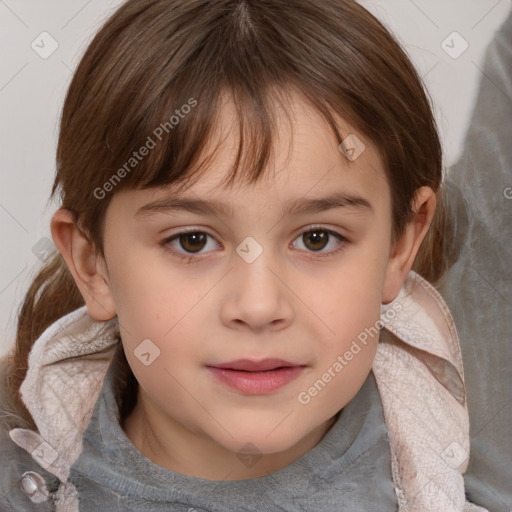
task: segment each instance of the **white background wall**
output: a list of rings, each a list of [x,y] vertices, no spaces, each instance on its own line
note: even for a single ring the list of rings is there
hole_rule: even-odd
[[[115,0],[0,0],[0,187],[0,357],[11,347],[15,329],[16,311],[40,261],[34,252],[41,253],[40,239],[50,237],[49,220],[57,204],[47,204],[53,178],[58,122],[62,101],[74,68],[87,43],[106,17],[121,1]],[[458,157],[477,88],[484,51],[494,33],[511,10],[511,0],[364,0],[361,2],[390,27],[412,57],[425,81],[436,105],[436,112],[445,150],[445,164],[450,165]],[[440,44],[456,30],[470,46],[456,60],[447,54]],[[48,32],[59,46],[46,60],[42,58],[30,47],[33,41],[39,42],[41,32]],[[457,53],[462,49],[463,41],[454,37],[447,39],[448,51]],[[48,37],[44,48],[51,48]]]

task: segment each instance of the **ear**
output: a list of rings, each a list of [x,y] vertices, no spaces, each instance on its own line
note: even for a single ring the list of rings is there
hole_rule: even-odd
[[[116,314],[115,306],[108,277],[108,272],[104,258],[97,254],[95,249],[88,239],[76,225],[73,214],[67,209],[61,208],[52,216],[51,225],[51,232],[54,243],[64,259],[84,299],[91,318],[96,321],[105,321],[113,318]]]
[[[398,294],[413,264],[420,247],[427,233],[436,209],[436,193],[429,187],[424,186],[418,189],[414,197],[412,208],[413,212],[411,220],[407,224],[402,234],[393,247],[387,265],[383,289],[382,303],[387,304],[393,301]]]

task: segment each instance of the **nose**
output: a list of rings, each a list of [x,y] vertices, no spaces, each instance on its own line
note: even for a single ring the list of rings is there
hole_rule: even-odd
[[[250,263],[234,254],[235,266],[229,275],[229,283],[226,295],[221,308],[221,318],[223,323],[231,328],[238,330],[249,330],[257,332],[285,329],[292,322],[294,313],[291,301],[292,293],[286,285],[286,277],[276,264],[268,255],[269,251],[265,251],[254,261]]]

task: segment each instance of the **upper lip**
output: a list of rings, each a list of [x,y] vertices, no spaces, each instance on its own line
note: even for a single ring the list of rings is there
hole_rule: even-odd
[[[266,358],[268,359],[258,360],[242,359],[221,364],[209,365],[216,368],[236,370],[247,371],[266,371],[284,367],[289,367],[304,366],[280,359],[276,359]]]

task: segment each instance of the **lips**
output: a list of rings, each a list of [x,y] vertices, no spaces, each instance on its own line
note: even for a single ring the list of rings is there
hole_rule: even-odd
[[[206,366],[218,381],[228,387],[244,394],[253,395],[261,395],[273,392],[283,387],[298,377],[306,367],[305,365],[300,365],[279,359],[266,359],[258,361],[244,359],[221,364]]]
[[[243,359],[211,366],[213,367],[231,370],[236,370],[253,372],[274,370],[278,368],[302,366],[280,359],[265,359],[260,361],[256,361],[247,359]]]

